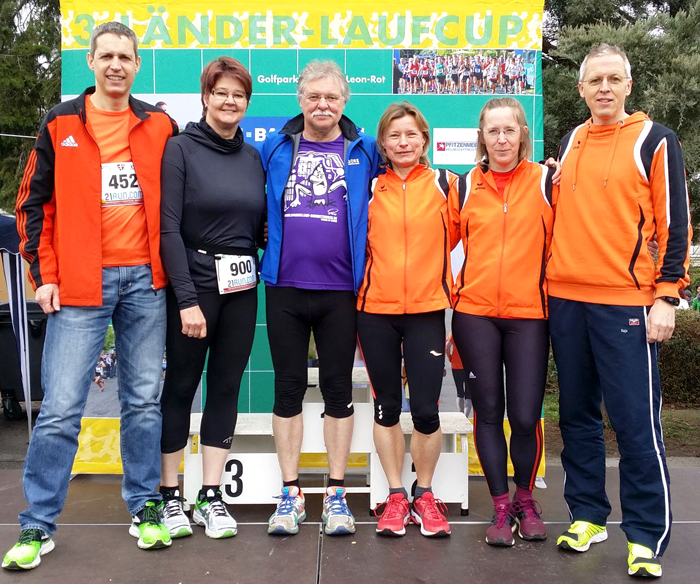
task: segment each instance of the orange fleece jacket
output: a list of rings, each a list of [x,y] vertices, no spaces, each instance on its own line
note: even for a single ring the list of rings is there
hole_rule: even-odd
[[[555,219],[551,257],[546,271],[550,296],[579,301],[613,305],[640,306],[653,304],[655,297],[664,296],[678,297],[680,289],[688,285],[689,248],[692,235],[687,189],[682,154],[678,138],[671,130],[651,121],[643,112],[638,112],[613,125],[594,125],[590,119],[562,138],[559,153],[562,169],[559,197],[555,201]],[[656,265],[647,247],[656,233],[660,252]]]

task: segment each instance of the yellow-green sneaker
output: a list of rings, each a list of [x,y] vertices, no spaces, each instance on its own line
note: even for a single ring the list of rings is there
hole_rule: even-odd
[[[172,541],[169,531],[162,522],[161,516],[159,510],[160,502],[149,500],[146,503],[144,508],[132,517],[132,523],[129,529],[129,533],[134,537],[138,538],[137,544],[140,549],[158,549],[170,546]]]
[[[25,529],[21,531],[18,542],[8,551],[3,560],[1,567],[10,570],[28,570],[37,567],[41,561],[41,556],[46,554],[53,550],[55,546],[53,540],[45,534],[42,530],[36,529]]]
[[[662,577],[661,559],[657,557],[651,549],[639,544],[628,543],[628,548],[629,552],[628,559],[628,574],[632,576],[641,577]]]
[[[560,536],[557,541],[557,546],[561,549],[569,551],[586,552],[589,548],[591,544],[603,542],[608,538],[607,534],[606,527],[583,521],[575,521],[570,525],[569,529]]]

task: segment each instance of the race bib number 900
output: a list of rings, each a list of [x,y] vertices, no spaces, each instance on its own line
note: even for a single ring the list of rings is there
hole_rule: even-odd
[[[257,273],[255,260],[253,256],[228,255],[218,255],[215,261],[219,293],[224,294],[236,292],[252,288],[256,286],[257,282]]]
[[[102,205],[104,207],[131,205],[139,205],[143,203],[143,193],[137,178],[133,162],[118,162],[114,163],[105,163],[101,165],[102,171],[102,189],[101,193]]]

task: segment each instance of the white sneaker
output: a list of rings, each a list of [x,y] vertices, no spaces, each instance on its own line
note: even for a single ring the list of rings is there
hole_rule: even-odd
[[[193,519],[196,524],[205,527],[205,533],[208,537],[218,539],[232,537],[237,534],[237,524],[235,520],[229,513],[222,499],[220,490],[209,489],[203,499],[198,495],[193,514]]]
[[[161,508],[161,512],[164,525],[169,532],[172,538],[179,538],[188,536],[193,534],[189,519],[185,513],[182,504],[185,499],[180,496],[179,488],[170,495],[165,496]]]

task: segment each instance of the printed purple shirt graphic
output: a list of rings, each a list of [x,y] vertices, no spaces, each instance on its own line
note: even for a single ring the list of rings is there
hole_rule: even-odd
[[[328,142],[312,142],[301,138],[297,156],[285,190],[283,214],[283,235],[279,276],[276,286],[288,286],[307,289],[330,290],[354,290],[347,213],[347,194],[343,158],[344,140],[342,134],[338,139]]]

